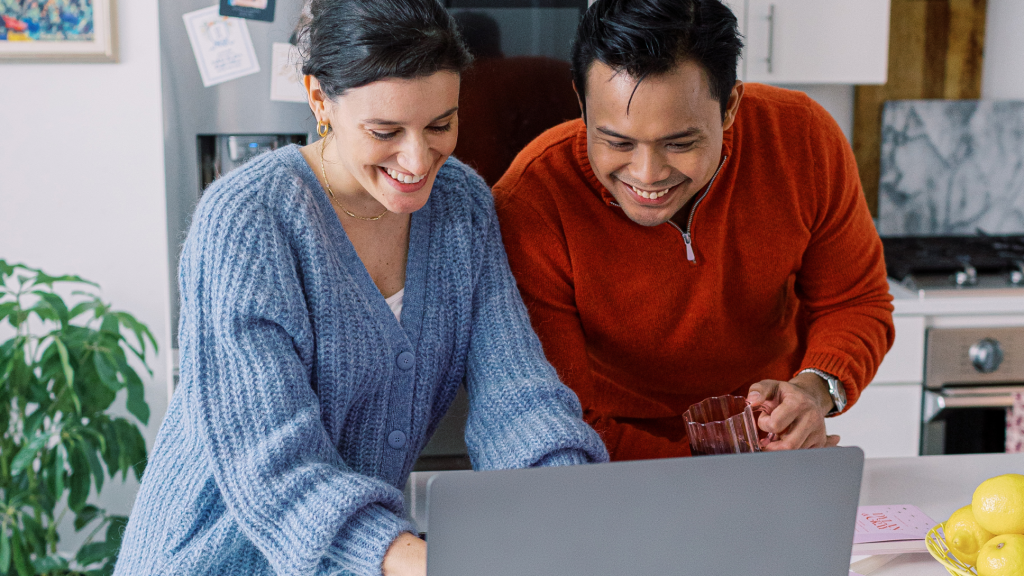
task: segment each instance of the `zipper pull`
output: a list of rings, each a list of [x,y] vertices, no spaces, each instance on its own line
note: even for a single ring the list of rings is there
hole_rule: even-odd
[[[690,235],[687,231],[682,234],[685,243],[687,258],[689,262],[695,262],[695,255],[692,248]]]

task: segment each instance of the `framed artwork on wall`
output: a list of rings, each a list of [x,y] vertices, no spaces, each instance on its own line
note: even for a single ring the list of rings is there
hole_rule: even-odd
[[[117,62],[117,44],[115,0],[0,0],[0,62]]]

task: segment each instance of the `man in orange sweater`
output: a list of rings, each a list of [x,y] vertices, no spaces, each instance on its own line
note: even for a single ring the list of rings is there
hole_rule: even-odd
[[[873,377],[894,336],[881,243],[873,227],[849,144],[828,113],[802,93],[736,81],[736,65],[741,46],[733,13],[717,0],[599,0],[584,14],[573,47],[573,75],[584,118],[552,128],[524,149],[493,190],[510,263],[548,358],[581,399],[587,419],[602,436],[614,460],[689,455],[682,413],[692,404],[712,395],[739,394],[771,411],[759,417],[759,427],[778,436],[764,447],[769,450],[833,446],[839,438],[827,435],[824,418],[850,407]]]

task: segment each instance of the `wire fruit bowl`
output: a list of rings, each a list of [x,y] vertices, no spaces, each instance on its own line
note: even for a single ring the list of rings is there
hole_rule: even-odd
[[[926,535],[925,541],[928,552],[940,563],[944,566],[951,575],[956,576],[977,576],[977,572],[975,568],[969,566],[958,560],[948,548],[944,540],[944,522],[934,526]]]

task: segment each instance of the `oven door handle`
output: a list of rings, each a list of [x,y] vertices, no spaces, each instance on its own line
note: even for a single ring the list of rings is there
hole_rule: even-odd
[[[1024,392],[1024,386],[1001,386],[997,387],[955,388],[949,388],[939,391],[925,390],[922,418],[924,422],[929,422],[939,415],[944,409],[961,408],[1008,408],[1013,406],[1016,394]]]

